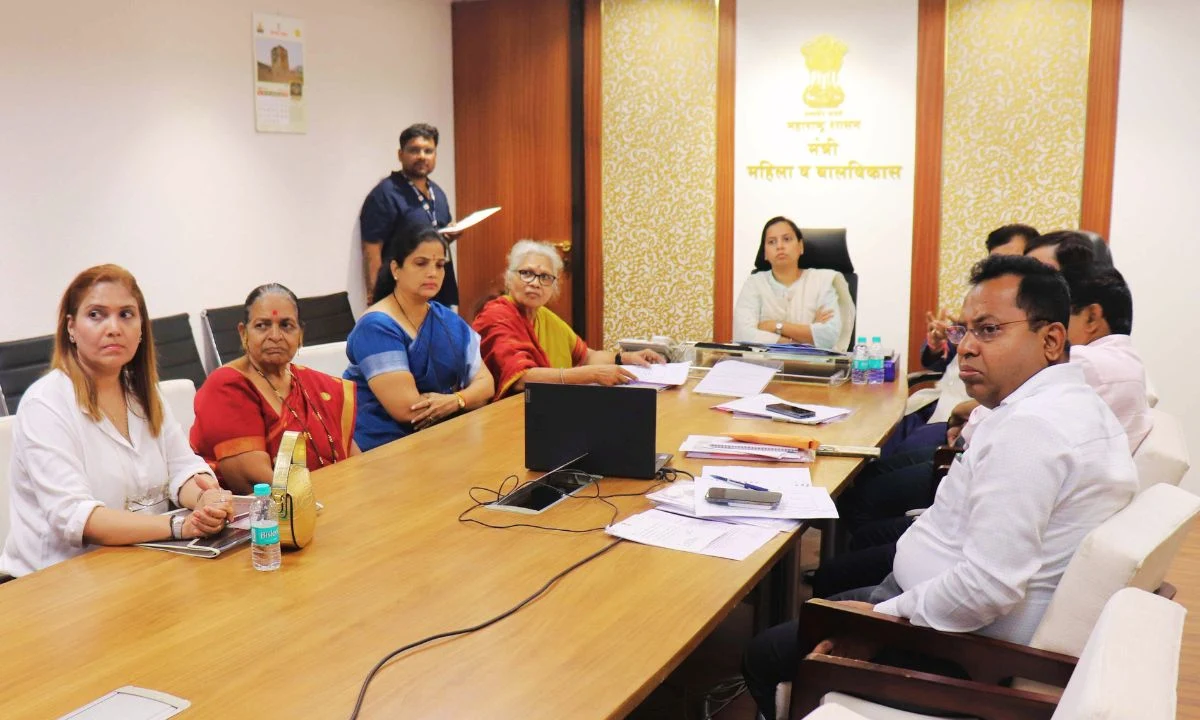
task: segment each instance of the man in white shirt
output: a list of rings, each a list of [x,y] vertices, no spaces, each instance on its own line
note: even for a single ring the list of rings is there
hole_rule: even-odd
[[[1029,257],[989,257],[974,268],[962,315],[967,325],[951,329],[950,340],[959,340],[960,374],[970,396],[994,412],[978,426],[973,442],[942,481],[933,504],[899,540],[892,573],[880,585],[844,594],[840,599],[864,609],[909,619],[912,623],[945,631],[981,633],[1015,642],[1029,641],[1072,555],[1086,534],[1129,503],[1138,486],[1124,431],[1110,410],[1085,380],[1080,366],[1066,363],[1070,302],[1066,282],[1057,272]],[[798,653],[795,621],[772,629],[752,640],[742,664],[748,686],[766,717],[774,717],[774,687],[794,674]],[[837,653],[836,645],[819,650]]]

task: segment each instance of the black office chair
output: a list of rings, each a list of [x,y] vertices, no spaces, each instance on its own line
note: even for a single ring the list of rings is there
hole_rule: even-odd
[[[3,414],[16,413],[22,396],[32,384],[49,370],[54,341],[52,334],[39,337],[0,343],[0,410],[4,410]]]
[[[242,355],[241,340],[236,327],[243,320],[244,308],[241,304],[218,308],[206,309],[201,312],[201,321],[203,338],[214,368],[224,364]]]
[[[182,313],[176,315],[155,319],[151,321],[160,380],[190,379],[198,390],[207,376],[194,340],[188,314]]]
[[[804,268],[815,268],[836,270],[844,276],[856,309],[858,304],[857,297],[858,278],[848,252],[846,228],[801,228],[804,244],[804,253],[799,264]],[[856,311],[855,327],[852,328],[849,350],[854,348],[857,317]]]
[[[348,298],[347,291],[328,295],[300,298],[298,310],[304,326],[304,344],[309,345],[344,342],[355,326],[355,319]]]

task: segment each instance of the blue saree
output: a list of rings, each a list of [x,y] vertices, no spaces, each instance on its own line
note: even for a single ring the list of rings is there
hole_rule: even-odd
[[[414,432],[411,424],[398,422],[390,415],[368,385],[370,379],[390,372],[407,372],[413,375],[418,392],[449,394],[466,387],[482,366],[479,335],[460,317],[435,300],[414,339],[394,319],[382,312],[369,312],[361,317],[347,339],[347,354],[350,365],[343,376],[357,386],[357,414],[354,438],[360,449],[365,451]]]

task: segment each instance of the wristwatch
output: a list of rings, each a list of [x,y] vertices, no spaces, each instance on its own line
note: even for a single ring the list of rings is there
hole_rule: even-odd
[[[171,539],[178,540],[183,539],[182,531],[185,520],[184,515],[175,515],[170,518]]]
[[[778,320],[775,324],[775,331],[777,335],[782,335],[783,331],[783,323]]]

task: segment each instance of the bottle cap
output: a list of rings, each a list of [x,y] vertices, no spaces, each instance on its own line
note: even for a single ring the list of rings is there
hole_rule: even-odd
[[[271,486],[265,483],[259,483],[254,486],[253,493],[255,497],[261,497],[270,495]]]
[[[867,339],[863,336],[859,336],[861,337],[858,337],[857,342],[861,344],[865,344]]]
[[[872,338],[872,342],[875,343],[880,343],[882,339],[878,336],[873,336]]]

